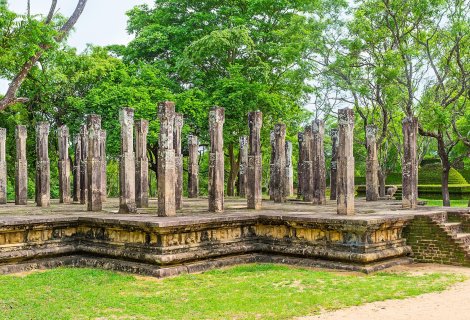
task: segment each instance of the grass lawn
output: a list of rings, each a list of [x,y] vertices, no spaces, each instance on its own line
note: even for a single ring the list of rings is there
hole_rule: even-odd
[[[468,207],[469,200],[451,200],[451,207]],[[443,204],[442,200],[426,199],[419,199],[419,200],[428,202],[427,203],[426,206],[442,206]]]
[[[12,275],[0,276],[0,319],[207,319],[288,319],[292,317],[313,314],[322,309],[328,310],[388,299],[398,299],[435,291],[440,291],[459,281],[463,281],[464,277],[460,275],[437,273],[419,276],[406,274],[378,273],[371,275],[355,275],[316,271],[300,268],[267,264],[253,264],[233,267],[226,269],[209,271],[202,274],[185,275],[159,280],[94,269],[82,269],[62,268],[41,272],[35,272],[23,277]]]

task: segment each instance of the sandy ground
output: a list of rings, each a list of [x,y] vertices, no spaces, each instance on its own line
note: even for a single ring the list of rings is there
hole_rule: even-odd
[[[459,283],[440,293],[430,293],[407,299],[401,300],[390,300],[365,304],[360,306],[343,309],[331,312],[326,312],[316,316],[312,316],[296,318],[298,320],[392,320],[445,320],[449,319],[456,320],[470,320],[470,303],[467,299],[470,297],[470,268],[457,267],[428,264],[412,264],[414,265],[402,266],[391,269],[389,271],[401,271],[419,274],[433,272],[447,272],[458,273],[466,275],[469,279]]]

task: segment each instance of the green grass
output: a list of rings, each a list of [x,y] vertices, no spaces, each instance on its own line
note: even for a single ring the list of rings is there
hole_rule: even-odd
[[[468,207],[469,200],[463,199],[465,200],[451,200],[451,207]],[[426,206],[439,206],[437,207],[443,206],[443,202],[442,200],[426,199],[418,199],[421,201],[427,201]]]
[[[407,274],[381,273],[370,275],[356,275],[314,271],[306,269],[267,264],[252,264],[211,271],[202,274],[178,276],[161,280],[144,278],[95,269],[76,269],[62,268],[30,274],[24,277],[12,276],[0,276],[0,319],[194,319],[289,319],[295,316],[302,316],[315,313],[322,309],[328,310],[388,299],[399,299],[445,289],[456,282],[465,280],[463,275],[436,273],[416,276]]]

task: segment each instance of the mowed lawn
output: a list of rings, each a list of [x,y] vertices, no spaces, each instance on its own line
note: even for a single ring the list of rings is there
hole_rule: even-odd
[[[41,272],[35,272],[25,276],[11,275],[0,276],[0,319],[210,319],[287,319],[297,316],[313,314],[322,309],[330,310],[375,301],[390,299],[399,299],[434,291],[440,291],[465,278],[460,275],[438,273],[419,275],[380,273],[369,275],[346,274],[318,271],[300,268],[267,264],[252,264],[205,272],[201,274],[185,275],[164,279],[154,279],[94,269],[84,269],[62,268]]]

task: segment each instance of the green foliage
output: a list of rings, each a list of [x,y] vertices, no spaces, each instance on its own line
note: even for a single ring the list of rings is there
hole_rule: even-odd
[[[138,277],[107,271],[88,269],[69,269],[63,268],[30,274],[23,277],[0,275],[0,310],[4,319],[47,319],[118,318],[199,319],[284,319],[315,314],[322,310],[332,310],[365,303],[390,299],[401,299],[426,293],[444,290],[453,284],[464,280],[465,276],[449,273],[429,273],[421,275],[412,275],[404,273],[377,273],[362,276],[314,271],[307,269],[267,264],[255,264],[238,266],[220,270],[214,270],[199,274],[184,275],[160,280]]]
[[[442,180],[441,181],[442,169],[440,163],[433,163],[435,164],[430,164],[422,166],[419,171],[418,178],[419,185],[434,184],[440,185]],[[449,185],[455,184],[459,185],[468,184],[466,180],[455,168],[451,168],[449,172]]]

